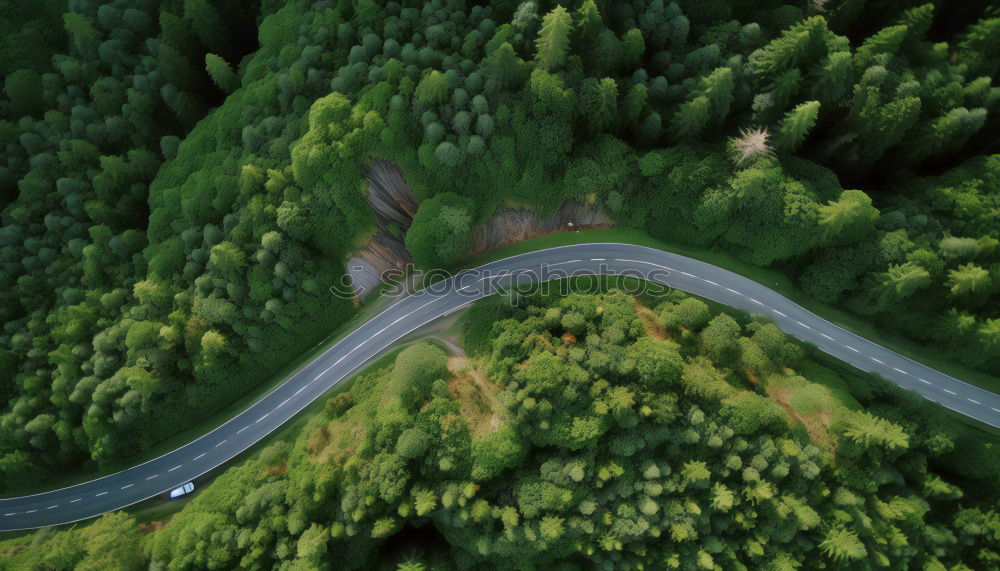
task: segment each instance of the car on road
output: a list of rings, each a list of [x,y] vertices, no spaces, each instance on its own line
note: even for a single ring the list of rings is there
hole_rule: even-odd
[[[194,487],[193,482],[188,482],[177,488],[171,490],[170,495],[170,499],[175,499],[183,496],[188,494],[193,491]]]

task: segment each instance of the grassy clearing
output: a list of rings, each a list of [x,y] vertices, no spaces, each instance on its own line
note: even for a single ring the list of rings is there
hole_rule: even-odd
[[[448,386],[449,395],[459,402],[462,416],[468,422],[473,439],[493,433],[507,422],[506,414],[497,397],[501,388],[489,379],[484,363],[480,360],[471,361],[465,358],[464,363],[459,360],[450,360],[449,365],[453,377]]]
[[[833,452],[835,447],[833,439],[828,432],[829,427],[845,412],[863,408],[849,392],[847,384],[834,372],[808,359],[798,365],[798,373],[778,373],[765,376],[763,380],[764,391],[772,400],[783,408],[792,420],[802,425],[814,443]]]

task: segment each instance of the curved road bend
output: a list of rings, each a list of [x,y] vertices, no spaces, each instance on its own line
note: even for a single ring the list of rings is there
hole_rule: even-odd
[[[833,356],[866,371],[875,372],[905,389],[913,390],[950,409],[1000,428],[1000,396],[960,381],[893,352],[822,319],[761,284],[721,268],[669,252],[628,244],[603,243],[566,246],[528,253],[493,262],[458,275],[406,297],[363,324],[264,397],[211,432],[171,452],[130,469],[73,486],[29,496],[0,499],[0,531],[26,529],[73,522],[117,510],[172,489],[226,462],[266,436],[371,358],[417,328],[496,291],[514,279],[521,281],[561,277],[556,272],[643,275],[654,281],[740,309],[768,316],[783,330]],[[482,280],[487,272],[493,276]]]

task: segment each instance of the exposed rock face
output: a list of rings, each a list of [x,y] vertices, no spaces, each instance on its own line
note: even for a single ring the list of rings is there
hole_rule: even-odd
[[[377,288],[388,275],[405,270],[413,261],[404,244],[405,232],[410,226],[418,207],[417,199],[403,178],[400,169],[388,161],[373,159],[367,179],[367,199],[376,216],[377,228],[367,244],[348,261],[347,266],[357,300],[361,301]],[[531,238],[558,232],[590,228],[604,228],[613,226],[612,219],[597,209],[571,199],[565,201],[553,215],[543,216],[531,209],[507,206],[499,206],[485,223],[475,230],[467,254],[473,255]]]
[[[376,288],[387,274],[404,270],[411,263],[411,259],[402,239],[412,222],[418,206],[417,199],[402,177],[400,170],[393,163],[375,158],[372,162],[368,176],[367,199],[375,213],[377,222],[376,231],[367,244],[347,262],[347,268],[358,299],[362,300]]]
[[[605,228],[613,226],[613,221],[601,211],[569,198],[562,205],[557,212],[549,216],[542,216],[530,209],[502,206],[498,207],[488,220],[473,233],[473,242],[470,246],[470,254],[477,254],[498,247],[522,241],[531,238],[558,232],[592,228]]]

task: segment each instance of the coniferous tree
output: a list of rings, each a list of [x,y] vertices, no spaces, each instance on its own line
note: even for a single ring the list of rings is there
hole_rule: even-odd
[[[775,147],[782,151],[790,153],[795,151],[802,143],[816,122],[821,104],[817,101],[808,101],[797,106],[787,113],[779,125],[775,138]]]
[[[536,46],[536,59],[540,68],[546,70],[553,70],[562,66],[566,59],[569,47],[570,33],[573,26],[572,16],[561,6],[557,5],[554,9],[544,16],[542,25],[535,42]]]

